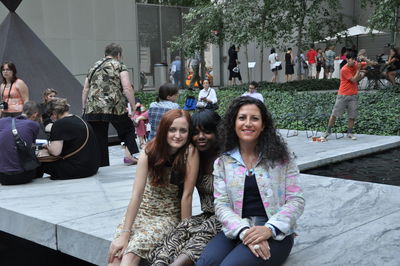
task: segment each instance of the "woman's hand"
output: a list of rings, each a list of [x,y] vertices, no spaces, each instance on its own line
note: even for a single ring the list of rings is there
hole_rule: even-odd
[[[117,257],[120,259],[122,259],[122,257],[126,248],[127,248],[129,237],[129,233],[124,232],[124,233],[117,238],[113,240],[110,246],[108,254],[108,263],[112,263],[115,257]]]
[[[257,244],[251,244],[247,245],[248,247],[251,251],[257,258],[260,257],[265,260],[269,259],[271,255],[270,252],[270,248],[267,240],[263,240]]]
[[[252,244],[258,244],[263,241],[268,239],[272,236],[272,232],[271,231],[268,227],[264,226],[253,226],[248,230],[244,236],[243,241],[243,242],[245,245]]]

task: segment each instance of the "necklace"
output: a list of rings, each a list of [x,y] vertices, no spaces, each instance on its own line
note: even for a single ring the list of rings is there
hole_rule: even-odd
[[[253,176],[255,171],[254,168],[256,166],[258,158],[254,158],[256,159],[250,159],[248,163],[245,162],[246,168],[247,168],[246,171],[246,176]]]

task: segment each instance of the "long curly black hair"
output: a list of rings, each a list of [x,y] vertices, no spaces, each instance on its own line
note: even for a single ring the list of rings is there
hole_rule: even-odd
[[[264,128],[259,137],[257,144],[257,152],[262,152],[262,159],[263,163],[272,163],[272,165],[286,163],[290,158],[287,146],[274,126],[273,120],[271,115],[264,104],[260,100],[247,96],[243,96],[234,99],[228,108],[222,121],[219,128],[219,136],[221,139],[221,145],[222,153],[227,152],[239,147],[239,140],[235,130],[235,124],[239,110],[242,106],[254,104],[259,108],[262,117],[262,121]]]

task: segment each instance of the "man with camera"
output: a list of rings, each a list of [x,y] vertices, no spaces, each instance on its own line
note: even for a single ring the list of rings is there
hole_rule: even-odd
[[[36,169],[29,171],[24,171],[21,166],[19,157],[18,156],[14,136],[12,132],[12,117],[0,118],[0,183],[3,185],[12,185],[28,183],[37,176]],[[24,104],[22,115],[15,118],[15,125],[19,135],[29,148],[34,144],[38,134],[40,126],[38,122],[40,120],[39,109],[38,105],[34,101],[29,101]]]
[[[353,128],[357,117],[358,97],[358,83],[364,76],[364,68],[368,65],[372,64],[372,62],[357,62],[357,56],[354,52],[347,53],[347,64],[343,66],[341,70],[340,77],[340,85],[338,93],[334,107],[328,123],[328,127],[326,132],[322,135],[321,140],[326,141],[328,137],[331,133],[337,117],[341,116],[347,109],[348,117],[348,124],[347,137],[355,141],[357,138],[353,133]]]

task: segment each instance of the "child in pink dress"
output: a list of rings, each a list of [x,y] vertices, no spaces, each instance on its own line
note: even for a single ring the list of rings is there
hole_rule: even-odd
[[[146,142],[146,135],[147,131],[146,129],[146,125],[148,122],[148,112],[144,106],[140,103],[136,103],[136,108],[131,118],[134,122],[136,131],[136,135],[139,137],[140,148],[144,147],[143,146]]]

